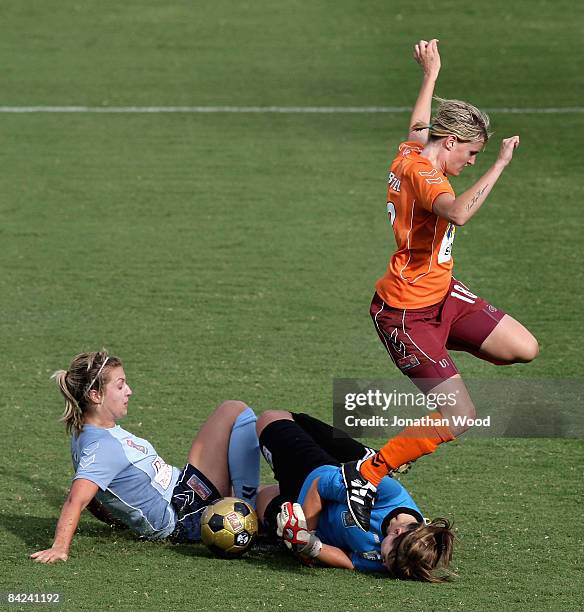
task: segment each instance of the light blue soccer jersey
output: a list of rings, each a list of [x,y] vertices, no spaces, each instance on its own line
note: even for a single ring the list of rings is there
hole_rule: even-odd
[[[349,553],[355,569],[362,571],[386,571],[381,559],[380,544],[385,535],[381,533],[382,523],[389,513],[399,508],[410,510],[419,520],[423,519],[421,512],[405,488],[398,481],[385,476],[379,485],[371,516],[371,526],[369,532],[362,531],[356,524],[350,513],[346,500],[346,490],[341,473],[341,468],[332,466],[322,466],[312,471],[306,479],[301,490],[298,501],[302,505],[311,484],[316,478],[320,478],[317,491],[326,502],[320,515],[319,523],[316,533],[323,543],[338,547]]]
[[[164,539],[172,533],[176,524],[176,514],[171,503],[172,493],[180,473],[176,467],[166,464],[148,441],[137,437],[118,426],[111,428],[102,428],[86,424],[78,435],[74,434],[71,439],[71,449],[73,464],[76,471],[74,479],[86,479],[95,483],[99,488],[96,498],[117,518],[139,535],[148,539]]]

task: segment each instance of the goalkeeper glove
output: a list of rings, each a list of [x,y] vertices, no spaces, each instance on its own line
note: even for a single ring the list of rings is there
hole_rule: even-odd
[[[322,544],[319,538],[307,529],[307,525],[305,516],[301,506],[297,503],[286,502],[282,504],[280,513],[277,516],[277,535],[283,539],[287,548],[303,556],[314,558],[319,556]]]

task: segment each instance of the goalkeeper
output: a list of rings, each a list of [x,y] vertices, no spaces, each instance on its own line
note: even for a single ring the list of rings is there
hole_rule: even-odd
[[[375,452],[343,433],[308,415],[279,411],[267,411],[258,418],[257,427],[262,453],[272,468],[279,484],[264,488],[257,497],[257,513],[269,536],[277,536],[305,562],[317,561],[327,566],[365,571],[384,572],[393,577],[431,582],[445,582],[449,575],[435,572],[439,567],[446,568],[451,560],[454,535],[446,518],[427,522],[407,490],[398,482],[389,477],[383,478],[373,507],[370,530],[366,533],[356,525],[346,502],[346,492],[340,467],[341,463],[369,457]]]

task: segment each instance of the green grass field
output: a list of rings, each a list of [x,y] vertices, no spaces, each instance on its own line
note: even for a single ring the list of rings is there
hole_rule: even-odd
[[[267,408],[304,409],[331,422],[333,377],[383,378],[394,374],[368,317],[374,281],[383,273],[393,244],[385,213],[386,167],[407,127],[408,113],[370,114],[18,114],[0,113],[0,241],[0,330],[3,356],[0,383],[0,416],[3,422],[0,512],[0,591],[62,592],[67,610],[275,610],[575,610],[584,605],[581,523],[583,445],[581,439],[461,439],[418,463],[403,481],[427,515],[453,517],[459,538],[453,565],[460,576],[451,584],[434,586],[381,579],[340,570],[309,569],[264,547],[237,561],[215,561],[204,548],[140,542],[84,516],[67,563],[42,567],[28,560],[29,553],[48,546],[72,476],[68,440],[60,423],[61,401],[49,377],[80,351],[105,347],[122,357],[135,395],[122,426],[152,441],[166,461],[182,466],[193,435],[213,406],[227,398],[243,398],[259,412]],[[436,94],[467,99],[484,108],[581,107],[584,77],[575,57],[581,45],[584,11],[566,0],[471,5],[454,0],[403,5],[379,1],[203,2],[6,0],[0,4],[0,106],[408,106],[414,102],[420,76],[409,49],[417,38],[440,37],[443,67]],[[523,145],[482,211],[458,234],[454,251],[457,275],[483,296],[523,321],[541,341],[541,356],[531,365],[498,370],[465,354],[456,357],[464,376],[577,379],[583,368],[581,296],[583,290],[581,213],[583,113],[493,113],[495,137],[476,165],[453,183],[458,192],[474,182],[496,157],[499,138],[519,132]]]

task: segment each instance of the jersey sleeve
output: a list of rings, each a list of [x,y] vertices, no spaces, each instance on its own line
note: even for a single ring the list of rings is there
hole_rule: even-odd
[[[378,486],[375,503],[377,505],[388,505],[398,500],[404,494],[404,487],[396,480],[390,477],[384,477]]]
[[[116,476],[129,465],[129,461],[120,446],[119,442],[113,438],[102,438],[88,444],[80,450],[79,460],[74,478],[73,480],[80,479],[86,479],[95,483],[100,489],[105,491]]]
[[[346,489],[342,477],[340,467],[326,466],[320,469],[318,487],[318,492],[322,499],[329,501],[333,501],[343,503],[346,498]]]
[[[409,169],[409,176],[413,189],[416,200],[423,208],[429,212],[433,212],[432,206],[436,198],[443,193],[449,193],[454,195],[454,191],[448,180],[439,170],[420,163],[412,163]]]
[[[382,572],[386,571],[386,570],[380,559],[368,559],[364,558],[362,554],[356,552],[352,552],[350,556],[352,562],[355,570],[362,572]]]

